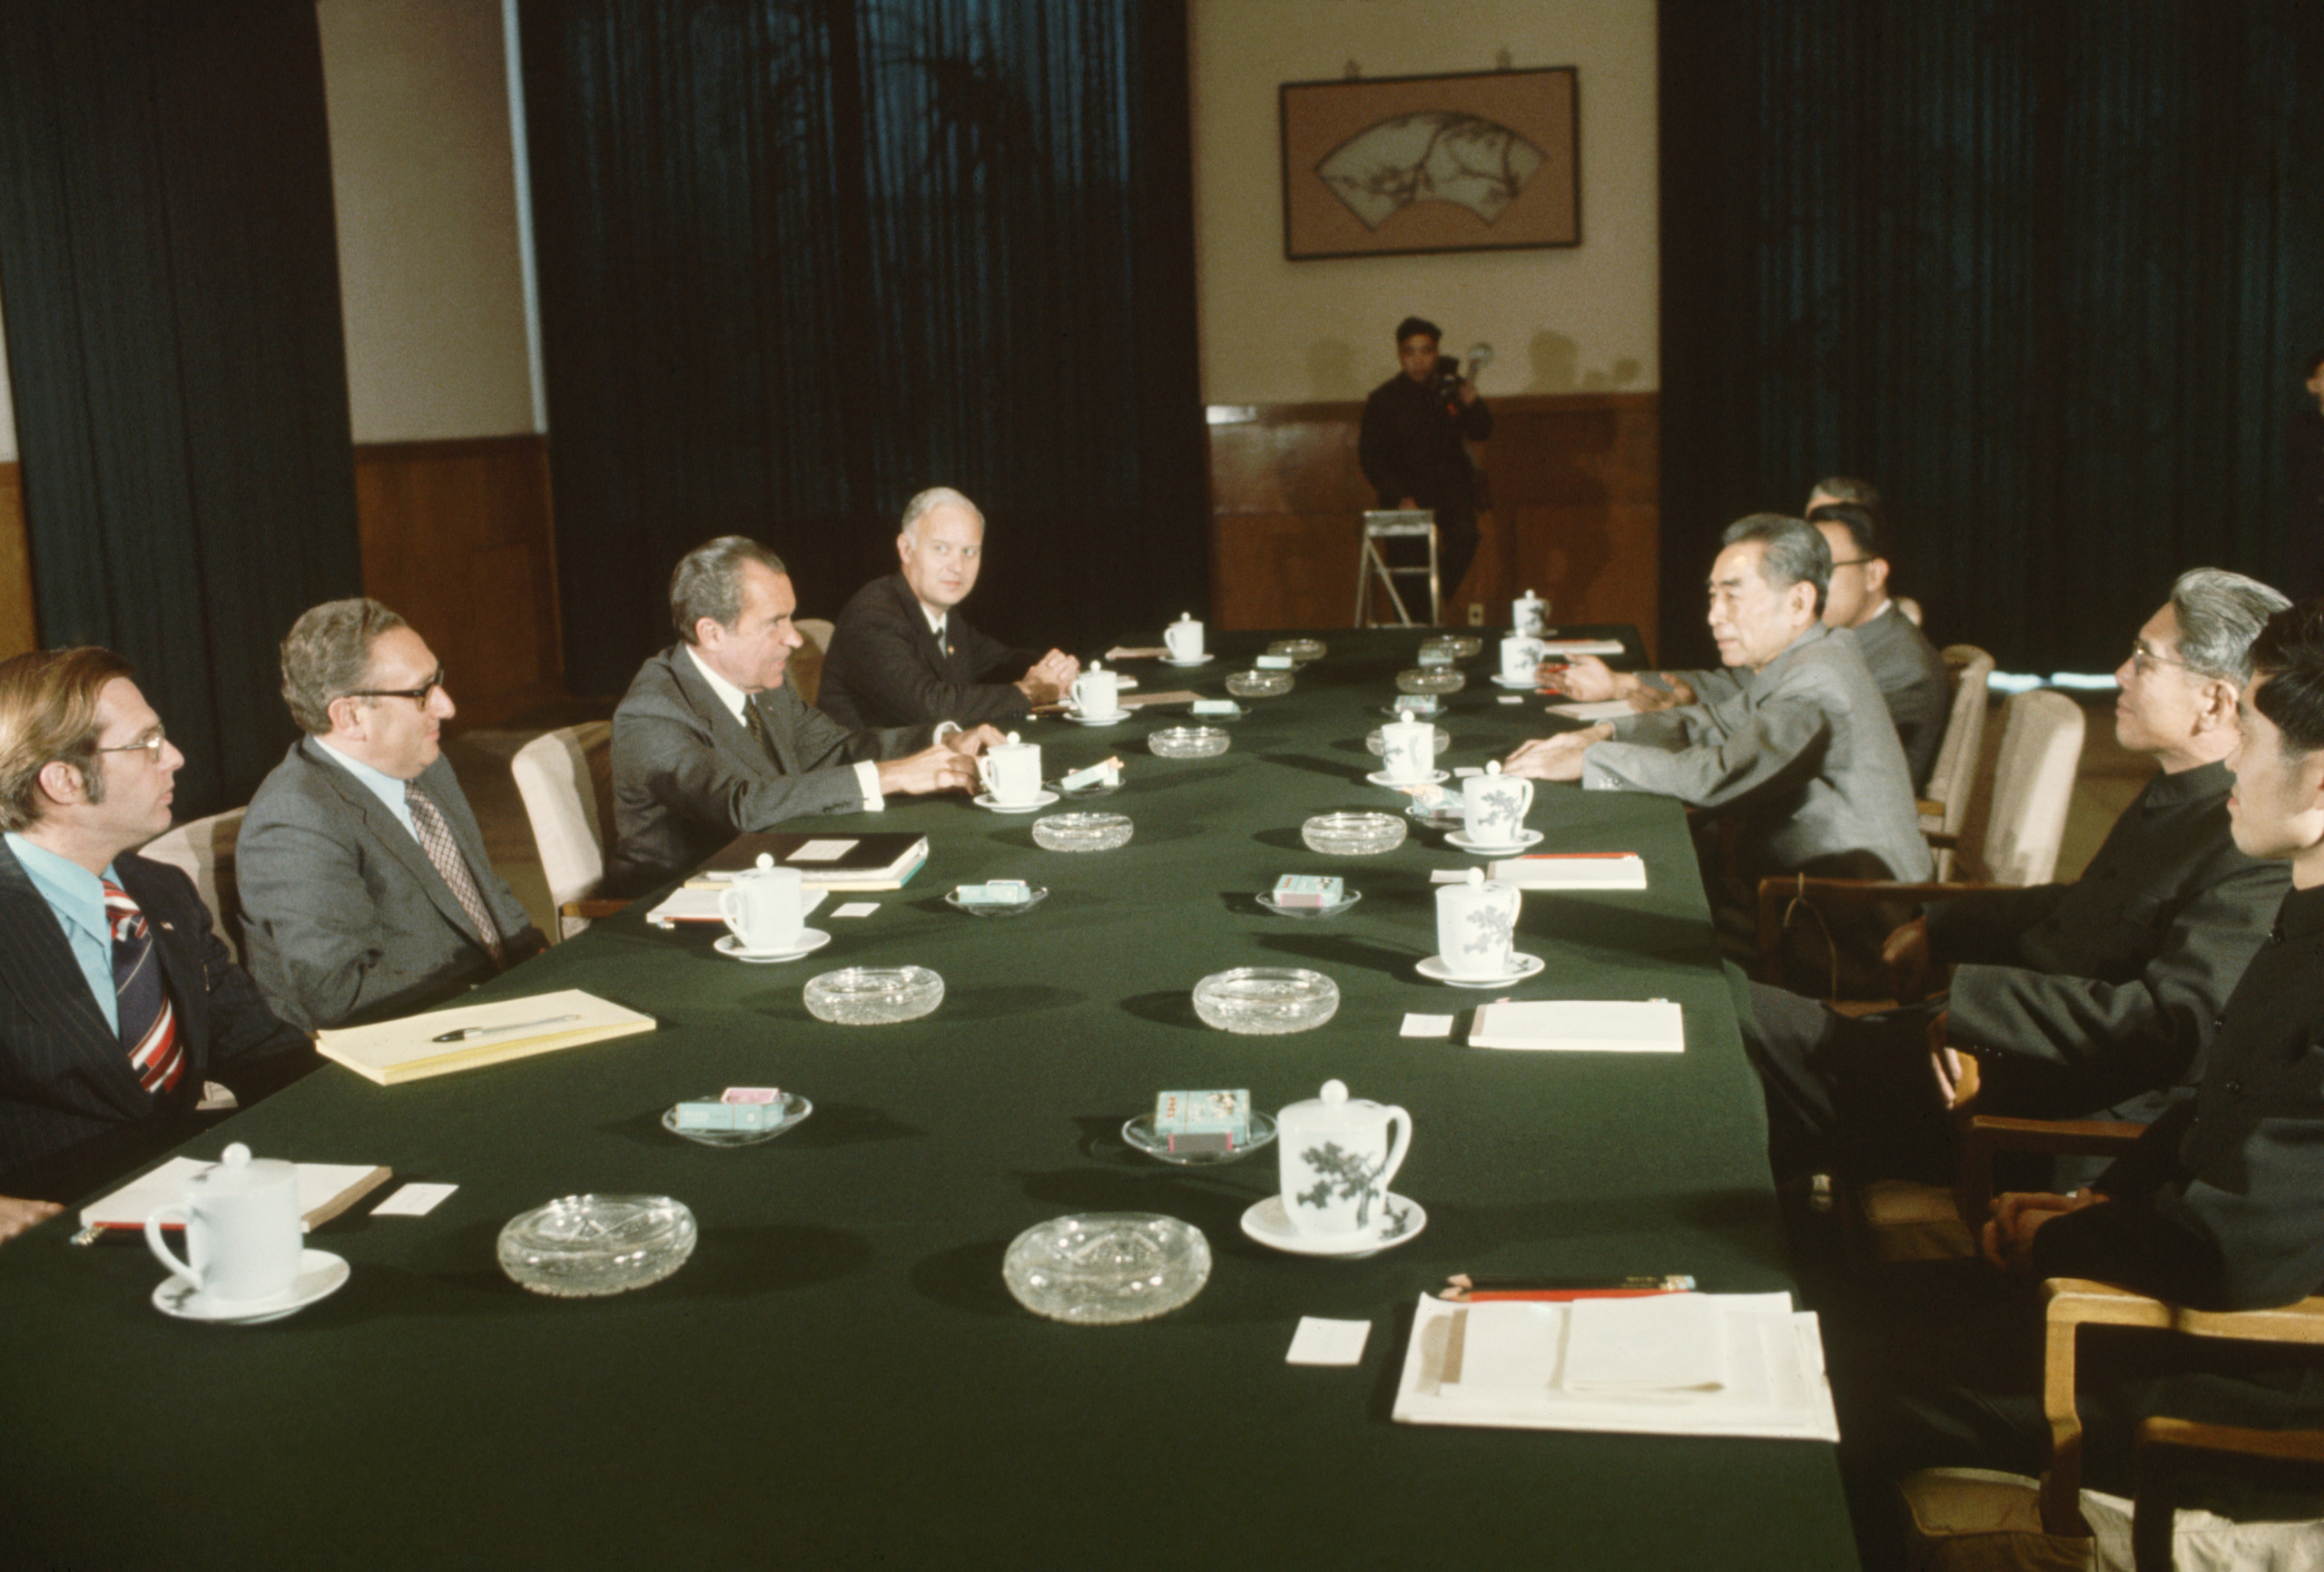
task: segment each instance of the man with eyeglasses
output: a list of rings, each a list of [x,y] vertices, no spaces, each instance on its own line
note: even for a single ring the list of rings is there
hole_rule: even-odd
[[[1054,702],[1079,674],[1078,661],[1053,648],[1045,653],[1006,646],[970,625],[959,608],[978,582],[985,535],[984,516],[965,496],[947,486],[921,491],[906,505],[897,542],[901,570],[864,585],[840,613],[821,676],[814,706],[848,729],[900,727],[949,721],[963,725],[1022,719],[1035,704]]]
[[[508,886],[492,869],[478,825],[440,745],[440,726],[455,713],[440,665],[419,635],[390,609],[367,598],[329,602],[300,615],[281,644],[282,696],[304,732],[254,795],[238,838],[236,861],[250,970],[282,1017],[312,1031],[406,1013],[440,1002],[539,950],[546,942]]]
[[[2117,671],[2116,740],[2161,764],[2076,882],[1984,890],[1939,900],[1890,935],[1883,952],[1904,999],[1944,990],[1924,1007],[1851,1020],[1817,1001],[1753,983],[1745,1038],[1767,1090],[1777,1170],[1810,1169],[1832,1161],[1859,1175],[1943,1179],[1954,1171],[1949,1109],[1960,1070],[1955,1048],[1930,1055],[1931,1016],[1943,1012],[1940,1032],[1980,1064],[1979,1112],[2034,1117],[2151,1121],[2197,1082],[2227,994],[2260,943],[2289,881],[2283,865],[2246,856],[2232,840],[2227,758],[2237,743],[2237,693],[2250,673],[2250,644],[2286,598],[2243,575],[2203,567],[2181,575]],[[2095,1165],[2067,1160],[2045,1177],[2070,1186]]]
[[[1882,528],[1876,512],[1859,504],[1837,503],[1816,506],[1807,516],[1828,540],[1835,565],[1823,620],[1830,627],[1850,629],[1895,722],[1910,766],[1915,792],[1925,791],[1942,744],[1951,709],[1951,683],[1941,653],[1887,594],[1890,565],[1880,550]]]
[[[306,1037],[274,1016],[214,932],[199,892],[181,870],[133,854],[170,825],[175,773],[184,761],[120,657],[99,648],[24,653],[0,664],[0,1240],[10,1236],[190,1136],[212,1076],[225,1077],[236,1099],[248,1102],[313,1066]]]

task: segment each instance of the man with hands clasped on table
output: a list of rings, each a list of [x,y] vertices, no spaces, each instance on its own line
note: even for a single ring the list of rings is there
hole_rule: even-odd
[[[805,703],[784,680],[787,659],[804,641],[792,624],[797,600],[783,564],[771,550],[746,537],[731,535],[711,540],[684,557],[672,575],[669,602],[680,642],[647,661],[615,712],[612,764],[617,840],[607,884],[632,894],[700,863],[735,836],[807,814],[880,811],[888,795],[974,790],[977,755],[1001,734],[987,724],[965,731],[950,721],[886,730],[850,730]]]

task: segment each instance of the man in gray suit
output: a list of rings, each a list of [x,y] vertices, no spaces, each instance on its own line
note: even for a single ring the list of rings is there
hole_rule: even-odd
[[[409,1012],[438,1003],[540,949],[545,941],[507,885],[493,870],[475,817],[440,747],[440,725],[454,713],[442,668],[419,635],[392,611],[367,598],[326,603],[302,614],[281,644],[282,695],[304,732],[251,800],[236,847],[250,970],[277,1013],[310,1031]]]
[[[1825,535],[1835,558],[1824,620],[1828,626],[1851,630],[1895,723],[1909,762],[1915,792],[1926,790],[1951,714],[1951,682],[1941,653],[1886,593],[1890,565],[1882,554],[1881,527],[1876,514],[1861,506],[1841,503],[1817,506],[1808,518]]]
[[[690,552],[673,573],[669,604],[681,642],[647,661],[615,712],[611,756],[617,841],[607,884],[633,894],[700,863],[735,836],[808,814],[881,811],[888,794],[972,790],[977,781],[975,757],[1000,734],[989,725],[964,731],[950,721],[887,730],[851,731],[805,703],[784,680],[788,655],[804,643],[792,624],[797,600],[782,559],[753,540],[730,535]]]

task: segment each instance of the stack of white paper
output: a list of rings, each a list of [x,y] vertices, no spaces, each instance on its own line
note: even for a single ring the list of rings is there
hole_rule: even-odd
[[[1838,1432],[1814,1314],[1792,1312],[1788,1294],[1723,1296],[1690,1294],[1561,1302],[1502,1302],[1459,1305],[1422,1295],[1393,1410],[1399,1422],[1838,1440]]]
[[[1679,1005],[1670,1001],[1499,1001],[1476,1009],[1468,1043],[1472,1047],[1537,1050],[1679,1053],[1684,1049],[1683,1015]]]
[[[1622,654],[1624,646],[1620,640],[1609,639],[1562,638],[1536,640],[1545,657],[1589,655],[1607,656]]]
[[[1641,890],[1647,888],[1647,869],[1642,858],[1633,853],[1551,853],[1498,860],[1490,864],[1489,876],[1495,881],[1525,889],[1575,890]]]

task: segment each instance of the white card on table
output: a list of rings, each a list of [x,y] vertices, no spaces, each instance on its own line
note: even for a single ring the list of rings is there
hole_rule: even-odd
[[[829,915],[836,919],[862,918],[870,916],[880,909],[877,902],[851,902],[835,908]]]
[[[1408,1012],[1404,1017],[1400,1036],[1406,1037],[1421,1037],[1425,1038],[1446,1037],[1451,1035],[1455,1017],[1452,1015],[1433,1015]]]
[[[1360,1362],[1370,1328],[1370,1322],[1302,1317],[1286,1357],[1287,1364],[1353,1366]]]
[[[797,850],[788,860],[789,864],[832,861],[844,856],[855,847],[857,841],[853,840],[811,840]]]
[[[406,1184],[372,1209],[370,1215],[425,1215],[455,1192],[458,1186],[451,1184],[413,1182]]]

